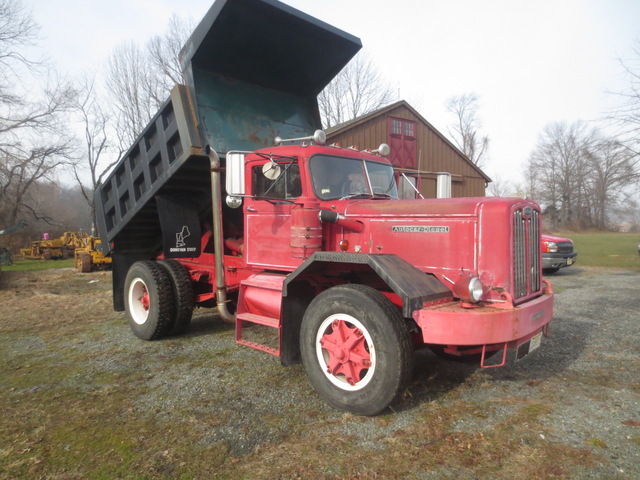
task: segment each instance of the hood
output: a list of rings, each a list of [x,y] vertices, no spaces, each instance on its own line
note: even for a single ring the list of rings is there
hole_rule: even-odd
[[[573,243],[571,239],[563,237],[551,235],[543,234],[542,233],[541,238],[543,242],[547,241],[556,242],[554,243],[565,242],[569,242]]]
[[[517,204],[521,204],[524,200],[520,198],[507,199],[496,197],[463,197],[457,198],[414,200],[354,200],[345,205],[343,214],[347,217],[351,216],[364,217],[374,217],[394,215],[407,216],[419,216],[423,215],[430,216],[475,215],[484,205],[493,205],[508,209]]]

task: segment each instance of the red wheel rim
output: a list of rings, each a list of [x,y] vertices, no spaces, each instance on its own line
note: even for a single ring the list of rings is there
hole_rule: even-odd
[[[359,321],[350,315],[341,314],[331,316],[323,321],[318,332],[317,352],[320,365],[328,379],[335,385],[346,390],[357,390],[364,387],[369,381],[375,367],[375,352],[370,335]]]

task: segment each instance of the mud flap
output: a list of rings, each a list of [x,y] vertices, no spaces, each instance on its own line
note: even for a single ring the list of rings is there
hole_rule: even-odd
[[[201,238],[200,225],[198,214],[198,210],[191,199],[179,197],[175,197],[157,196],[156,199],[162,231],[163,243],[163,251],[165,258],[191,258],[200,256],[200,242]]]

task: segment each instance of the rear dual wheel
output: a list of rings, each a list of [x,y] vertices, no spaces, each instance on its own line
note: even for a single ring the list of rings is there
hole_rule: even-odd
[[[320,396],[332,406],[361,415],[373,415],[378,414],[399,398],[406,388],[411,378],[413,363],[413,353],[409,333],[397,308],[383,295],[371,287],[353,284],[333,287],[318,295],[310,304],[303,318],[300,338],[302,359],[310,381]]]
[[[130,327],[136,336],[144,340],[153,340],[161,338],[170,333],[183,333],[189,327],[194,306],[194,294],[190,276],[184,266],[174,260],[162,260],[157,262],[151,261],[140,261],[133,264],[129,270],[125,282],[125,307]]]
[[[172,287],[170,278],[165,269],[153,261],[140,261],[133,264],[129,270],[125,282],[125,308],[130,328],[136,336],[144,340],[153,340],[161,338],[170,332],[173,326],[175,311]]]
[[[189,327],[192,317],[195,301],[194,290],[190,275],[185,267],[179,262],[175,260],[161,260],[157,262],[166,272],[170,278],[172,287],[175,311],[173,322],[172,334],[183,334]]]

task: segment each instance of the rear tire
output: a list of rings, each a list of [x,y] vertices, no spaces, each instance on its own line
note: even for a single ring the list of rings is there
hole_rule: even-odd
[[[188,330],[192,317],[195,301],[194,290],[190,275],[185,267],[179,262],[175,260],[161,260],[157,263],[165,269],[171,280],[175,310],[172,334],[181,334]]]
[[[175,313],[171,281],[166,271],[155,262],[151,261],[138,261],[132,265],[127,274],[125,282],[125,307],[130,327],[135,335],[144,340],[156,340],[168,334],[172,327]]]
[[[405,390],[411,378],[413,367],[413,351],[409,333],[405,323],[398,310],[387,298],[375,289],[364,285],[351,284],[333,287],[323,292],[312,301],[303,316],[300,339],[303,363],[309,379],[321,398],[334,407],[362,415],[376,415],[398,399]]]

